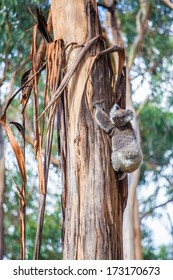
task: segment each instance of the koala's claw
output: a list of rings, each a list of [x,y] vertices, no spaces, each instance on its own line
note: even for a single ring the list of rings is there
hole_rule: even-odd
[[[119,171],[118,172],[118,180],[121,180],[125,178],[126,174],[125,172]]]

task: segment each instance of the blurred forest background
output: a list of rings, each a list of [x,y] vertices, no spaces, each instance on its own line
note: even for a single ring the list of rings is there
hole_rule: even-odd
[[[118,26],[124,42],[126,53],[132,90],[132,97],[138,121],[142,148],[144,156],[144,162],[141,168],[137,184],[137,195],[141,236],[142,254],[143,259],[173,259],[173,136],[173,97],[172,93],[173,83],[173,4],[168,1],[155,0],[151,1],[130,1],[114,1],[119,20]],[[38,5],[47,19],[50,6],[49,1],[0,0],[0,113],[6,101],[20,86],[21,76],[30,66],[33,19],[29,11],[28,6],[34,13],[34,8]],[[14,182],[21,183],[17,164],[5,133],[0,125],[0,238],[1,246],[0,255],[1,259],[20,259],[19,201],[18,193]],[[43,239],[40,259],[62,259],[61,236],[61,172],[59,166],[59,162],[56,130],[54,135],[47,197],[46,212],[43,231]],[[27,108],[26,121],[26,156],[27,176],[26,199],[27,203],[26,210],[26,250],[27,259],[33,259],[34,242],[37,223],[38,199],[38,177],[37,166],[33,149],[33,125],[31,118],[33,111],[32,101]],[[99,16],[102,27],[112,45],[114,40],[110,20],[111,12],[110,8],[112,1],[98,1]],[[8,122],[13,121],[20,122],[20,95],[14,99],[12,104],[9,108],[7,116]],[[40,78],[40,93],[41,95],[45,84],[44,72]],[[41,113],[44,100],[39,105]],[[14,128],[14,135],[19,136]]]

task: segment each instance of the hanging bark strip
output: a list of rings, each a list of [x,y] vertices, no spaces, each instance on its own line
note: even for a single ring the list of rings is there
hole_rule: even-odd
[[[20,231],[21,249],[21,259],[24,260],[25,258],[25,193],[26,175],[25,162],[23,153],[16,140],[9,126],[5,124],[4,120],[0,119],[0,123],[3,127],[8,137],[12,148],[17,160],[18,165],[22,179],[22,185],[20,189],[18,186],[18,193],[20,201]]]
[[[21,191],[17,184],[13,178],[14,183],[15,183],[20,200],[20,230],[21,246],[21,250],[20,248],[21,254],[21,259],[23,259],[23,261],[26,257],[26,198],[26,182],[23,181]],[[18,130],[20,134],[20,146],[23,156],[23,164],[25,167],[25,117],[24,115],[25,113],[22,114],[22,126],[20,123],[12,121],[9,123],[15,125]]]
[[[37,71],[43,67],[44,63],[44,59],[46,51],[46,44],[44,39],[42,39],[39,47],[37,53],[36,57],[36,61],[35,66]],[[23,92],[22,101],[23,107],[22,112],[24,111],[27,105],[28,101],[29,100],[32,89],[33,84],[32,79],[33,74],[30,70],[30,74],[28,76],[28,84],[25,88]],[[49,13],[46,29],[47,27],[47,32],[50,32],[52,27],[52,19],[51,10]]]
[[[102,38],[102,36],[98,35],[100,36],[96,36],[87,42],[85,46],[84,46],[80,52],[78,57],[74,59],[73,63],[72,63],[70,68],[67,72],[65,76],[63,78],[58,88],[55,92],[52,98],[47,105],[47,106],[44,110],[39,117],[40,118],[57,100],[58,102],[58,100],[65,88],[71,78],[79,65],[82,61],[82,60],[88,51],[99,38]],[[56,105],[54,108],[55,109]]]
[[[22,212],[23,215],[22,220],[23,222],[21,226],[21,235],[23,231],[24,246],[23,251],[23,252],[21,250],[21,256],[22,254],[23,253],[23,259],[27,258],[26,257],[26,202],[25,204],[20,206],[23,211]],[[24,166],[25,164],[25,111],[22,111],[21,116],[22,123],[22,127],[21,131],[19,127],[20,132],[20,143],[21,149],[23,153],[24,157]],[[26,184],[24,183],[22,187],[22,193],[23,197],[26,197]],[[23,109],[24,105],[22,102],[22,107]],[[23,96],[22,98],[23,101]],[[22,94],[23,95],[23,91]]]
[[[53,96],[60,82],[61,76],[62,75],[61,71],[64,52],[64,44],[62,40],[58,40],[47,45],[47,49],[46,56],[47,66],[46,68],[47,74],[45,91],[44,100],[44,108],[46,108],[48,102]],[[47,129],[45,149],[44,158],[44,177],[45,193],[40,194],[39,202],[39,206],[38,221],[36,234],[35,243],[34,254],[33,259],[39,259],[41,245],[44,217],[46,202],[47,186],[49,169],[51,152],[53,135],[54,121],[55,117],[55,113],[53,114],[53,110],[51,107],[48,112],[48,115],[53,115],[50,122],[49,128]],[[45,122],[46,116],[44,114],[43,119],[43,125]],[[44,134],[44,125],[43,126],[42,137]]]
[[[25,127],[25,121],[24,112],[23,110],[22,117],[22,126],[14,122],[10,123],[15,125],[18,129],[20,132],[21,139],[21,143],[20,148],[9,126],[6,125],[6,112],[11,103],[18,93],[27,86],[37,74],[41,71],[44,66],[44,63],[41,68],[37,70],[37,72],[30,76],[29,80],[24,78],[22,85],[18,91],[8,100],[1,117],[0,123],[1,123],[5,130],[9,139],[11,145],[16,157],[20,171],[22,179],[22,184],[21,188],[17,188],[20,201],[20,236],[21,244],[20,251],[21,259],[24,260],[25,258],[26,247],[25,234],[26,230],[25,225],[25,209],[26,205],[25,194],[26,174],[25,167],[25,137],[24,133]],[[22,94],[22,96],[22,102],[24,99]],[[27,75],[28,77],[28,75],[30,71],[28,71]]]
[[[38,161],[38,167],[39,185],[39,189],[40,193],[45,194],[44,174],[43,170],[42,157],[42,140],[40,128],[40,123],[41,122],[37,121],[39,115],[38,106],[39,100],[37,82],[38,84],[37,77],[38,76],[34,76],[33,82],[34,102],[34,116],[35,136],[35,149],[36,157]],[[32,54],[32,73],[35,74],[36,70],[36,39],[37,25],[34,26],[33,35]]]

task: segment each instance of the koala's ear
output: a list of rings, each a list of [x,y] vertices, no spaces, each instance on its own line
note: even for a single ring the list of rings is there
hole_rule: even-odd
[[[117,127],[120,127],[125,125],[129,123],[134,117],[134,112],[131,110],[129,109],[125,110],[121,109],[117,111],[113,119],[114,123]]]

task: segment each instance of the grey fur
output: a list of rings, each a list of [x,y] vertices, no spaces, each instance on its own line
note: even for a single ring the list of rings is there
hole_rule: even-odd
[[[113,169],[118,172],[118,176],[119,180],[123,179],[126,173],[130,173],[134,171],[139,168],[142,162],[143,158],[142,152],[136,138],[135,133],[130,122],[134,116],[134,112],[129,109],[125,110],[120,108],[117,104],[114,104],[110,111],[109,115],[105,113],[101,106],[97,104],[94,104],[95,109],[96,107],[95,117],[97,124],[111,137],[112,143],[112,153],[111,157]]]

